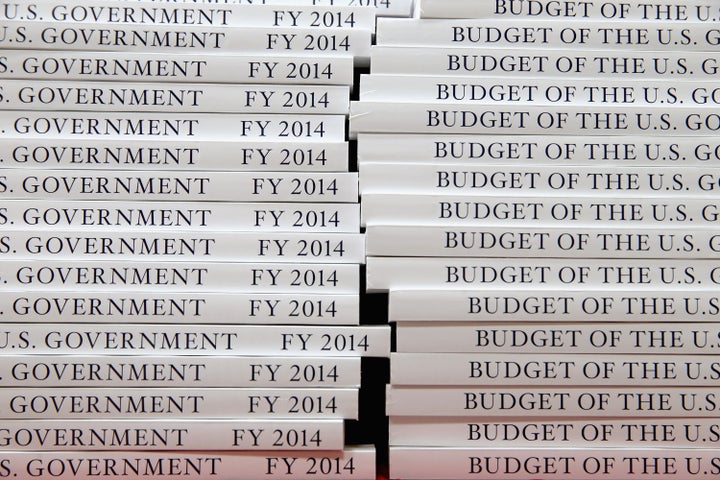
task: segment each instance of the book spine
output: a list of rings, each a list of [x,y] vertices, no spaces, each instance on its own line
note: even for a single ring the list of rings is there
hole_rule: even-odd
[[[216,53],[212,55],[196,55],[185,53],[110,52],[86,52],[31,50],[5,50],[0,56],[0,79],[132,81],[173,83],[178,82],[276,84],[353,85],[353,59],[349,56],[329,56],[321,58],[313,55],[251,54],[238,54]],[[229,71],[233,72],[232,79],[227,76]]]
[[[166,356],[52,355],[1,355],[0,360],[0,372],[3,387],[41,388],[72,387],[132,387],[250,388],[360,387],[360,357],[306,357],[236,356],[200,356],[190,357]]]
[[[473,449],[390,447],[391,478],[414,480],[444,478],[452,480],[462,480],[474,478],[512,480],[525,480],[529,478],[551,478],[561,480],[595,480],[600,474],[609,478],[630,478],[645,480],[653,478],[667,480],[674,478],[695,478],[699,480],[712,480],[719,473],[717,451],[711,448],[643,448],[613,449],[597,448],[567,449],[549,448],[545,449],[529,448],[506,449],[496,448],[479,451]]]
[[[360,211],[358,203],[221,203],[197,202],[175,202],[163,204],[133,201],[125,204],[114,201],[65,201],[59,200],[49,203],[43,200],[4,200],[0,209],[0,225],[5,229],[36,227],[42,229],[93,229],[98,228],[123,231],[155,229],[166,230],[191,229],[197,231],[277,231],[355,233],[360,230]]]
[[[191,136],[201,140],[249,139],[255,141],[262,139],[278,141],[296,140],[303,141],[345,141],[345,117],[341,115],[299,115],[257,114],[149,113],[58,112],[0,111],[0,138],[27,138],[40,137],[50,139],[80,139],[97,140],[105,138],[117,140],[126,137],[136,140],[157,138],[167,140],[176,139],[189,140]]]
[[[533,19],[418,19],[408,20],[381,18],[377,22],[377,42],[382,45],[414,45],[460,47],[474,46],[479,49],[484,47],[570,49],[603,49],[623,51],[714,51],[720,43],[720,37],[713,22],[683,21],[681,29],[667,28],[672,22],[655,23],[636,20],[623,20],[620,25],[603,20],[585,20],[580,23],[576,20],[554,19],[550,25],[547,20]]]
[[[620,323],[616,324],[594,323],[524,323],[513,325],[474,323],[420,323],[399,322],[397,326],[397,351],[425,353],[460,352],[518,354],[530,353],[543,354],[550,350],[557,354],[569,354],[592,353],[598,355],[614,354],[637,355],[716,355],[720,344],[720,329],[713,323]]]
[[[161,86],[156,83],[83,82],[44,81],[5,80],[0,91],[0,101],[5,101],[4,110],[77,111],[168,112],[233,113],[344,114],[349,111],[349,88],[345,86],[294,86],[272,85],[170,84]]]
[[[58,480],[78,480],[98,475],[108,479],[140,480],[150,475],[182,476],[188,480],[201,480],[210,477],[216,480],[254,480],[258,478],[281,475],[285,478],[299,480],[312,480],[323,474],[323,478],[369,480],[375,480],[375,448],[366,447],[349,447],[339,451],[321,451],[303,452],[285,451],[269,453],[251,452],[194,452],[190,453],[128,452],[94,452],[90,455],[82,450],[67,452],[38,452],[4,451],[0,460],[3,471],[20,479],[26,479],[49,476]]]
[[[69,24],[60,22],[7,20],[3,22],[4,34],[0,39],[0,46],[4,49],[17,49],[30,48],[61,51],[117,51],[166,53],[189,53],[206,55],[221,51],[228,53],[285,54],[292,52],[300,54],[312,53],[315,57],[346,55],[354,57],[361,63],[368,62],[371,42],[370,30],[347,28],[329,28],[321,30],[317,28],[205,26],[201,28],[181,25],[139,25],[99,23],[86,24],[78,23]]]
[[[625,227],[663,226],[669,224],[688,227],[712,227],[720,217],[720,205],[713,199],[687,197],[682,199],[623,197],[617,196],[607,199],[600,199],[590,196],[545,196],[531,197],[499,196],[411,195],[367,194],[363,196],[362,225],[366,225],[369,218],[373,224],[459,226],[485,226],[489,225],[518,226],[537,225],[548,226],[561,223],[566,226],[597,226],[600,222],[608,227],[618,226]]]
[[[351,102],[350,133],[354,135],[360,132],[377,133],[478,134],[508,134],[515,131],[522,134],[569,135],[629,134],[636,135],[648,132],[672,136],[687,135],[711,135],[720,129],[720,115],[712,108],[678,106],[671,109],[657,105],[640,106],[576,105],[555,106],[525,105],[479,105],[463,103],[455,105],[389,102],[372,102],[358,101]]]
[[[377,46],[372,49],[371,56],[372,73],[384,74],[474,76],[521,75],[526,76],[575,78],[580,77],[661,79],[659,78],[710,80],[720,71],[720,55],[712,52],[634,52],[630,58],[621,51],[607,50],[573,50],[569,56],[567,49],[523,49],[520,53],[509,49],[482,48],[482,53],[472,48],[453,48],[451,52],[445,47],[415,47]]]
[[[51,294],[29,290],[8,291],[0,291],[0,320],[7,322],[40,323],[113,323],[123,320],[129,323],[218,324],[252,324],[359,325],[359,299],[357,295],[265,294],[242,294],[167,292],[158,293],[138,292],[124,292],[112,293],[99,291],[90,295],[75,291],[54,290]]]
[[[524,291],[484,290],[461,290],[437,292],[431,298],[428,291],[408,290],[392,290],[389,297],[389,317],[391,321],[448,321],[455,322],[508,321],[531,322],[541,321],[592,322],[681,322],[714,321],[720,314],[720,297],[713,292],[693,290],[652,290],[646,291],[637,289],[609,290],[541,290],[530,292]]]
[[[648,447],[681,448],[699,448],[717,440],[720,426],[716,420],[703,418],[664,419],[660,421],[629,418],[620,420],[604,419],[600,421],[580,420],[541,420],[537,421],[517,420],[493,420],[477,421],[473,418],[393,417],[389,419],[390,444],[396,446],[418,446],[492,448],[529,448],[560,447],[605,448],[609,447],[634,448],[640,442]]]
[[[481,3],[471,0],[423,0],[420,4],[420,16],[426,18],[509,18],[520,19],[531,18],[556,20],[561,19],[573,19],[577,21],[583,21],[590,19],[659,21],[668,22],[703,21],[713,22],[719,12],[716,4],[711,1],[695,0],[656,5],[636,0],[626,0],[621,5],[610,2],[601,3],[589,2],[567,2],[558,4],[552,1],[544,0],[532,2],[513,2],[502,0]]]
[[[130,2],[120,6],[116,1],[100,0],[90,0],[78,5],[60,0],[39,0],[32,4],[10,8],[0,13],[0,20],[47,21],[59,22],[145,25],[165,24],[189,26],[250,26],[318,28],[356,28],[369,29],[374,27],[375,13],[373,9],[331,5],[320,7],[308,4],[295,6],[285,11],[271,4],[233,4],[225,1],[219,8],[197,6],[197,2],[185,5],[174,3],[162,3],[134,5]]]
[[[692,417],[717,419],[719,415],[717,387],[653,388],[612,387],[602,388],[528,388],[497,387],[474,390],[458,387],[429,388],[417,387],[399,387],[392,385],[387,390],[387,411],[389,416],[436,416],[440,413],[449,417],[482,417],[549,418],[555,417],[572,418],[611,418],[615,417],[650,418]]]
[[[671,386],[717,386],[720,382],[720,363],[711,357],[695,356],[635,355],[631,356],[605,355],[600,359],[595,355],[506,354],[412,353],[392,353],[391,358],[391,384],[399,386],[459,386],[463,385],[486,386],[533,386],[548,387],[553,385],[562,386],[640,386],[644,387]]]
[[[212,262],[186,265],[172,262],[72,261],[5,260],[1,265],[0,279],[3,283],[3,289],[29,289],[39,291],[53,291],[59,289],[95,291],[142,291],[151,288],[157,291],[259,293],[281,293],[356,294],[359,288],[359,266],[354,264],[330,264],[246,263]]]
[[[720,264],[714,261],[699,260],[581,259],[544,259],[537,261],[528,258],[518,259],[464,259],[367,257],[367,288],[374,291],[401,288],[433,289],[446,290],[483,287],[536,289],[559,288],[610,289],[633,288],[646,289],[679,289],[714,290],[720,278]]]
[[[336,419],[358,419],[358,390],[348,388],[296,389],[257,389],[241,388],[235,389],[165,388],[129,388],[103,389],[101,393],[94,389],[77,388],[67,389],[58,388],[28,389],[2,388],[0,392],[0,414],[3,419],[95,419],[100,417],[106,419],[198,419],[221,418],[225,419],[282,418],[309,419],[313,418]]]
[[[18,168],[34,168],[92,170],[99,171],[125,168],[137,170],[171,171],[175,170],[192,171],[305,171],[314,172],[333,171],[337,172],[348,171],[348,142],[306,142],[234,140],[218,141],[194,140],[142,140],[134,139],[112,140],[108,139],[98,140],[83,139],[79,140],[56,138],[50,139],[15,137],[0,139],[0,151],[4,152],[0,160],[4,166]]]
[[[530,136],[524,135],[487,137],[478,135],[368,134],[358,133],[358,161],[361,169],[369,163],[401,162],[441,164],[448,163],[460,163],[490,165],[496,164],[511,165],[519,164],[546,165],[612,165],[633,167],[640,166],[706,166],[717,165],[720,160],[720,144],[716,138],[707,136],[700,137],[612,136]]]
[[[74,355],[184,355],[192,356],[215,355],[264,355],[290,357],[313,357],[322,356],[345,357],[389,357],[390,345],[390,326],[329,326],[257,325],[207,325],[89,324],[43,324],[1,323],[0,328],[0,355],[15,355],[26,352],[34,354],[57,354],[61,352],[70,352]]]
[[[67,260],[71,259],[88,260],[173,260],[187,262],[223,261],[234,262],[281,262],[364,263],[364,237],[360,234],[310,233],[215,233],[211,235],[185,234],[178,232],[174,235],[165,233],[143,232],[142,236],[104,231],[83,232],[79,231],[27,230],[23,231],[13,230],[0,237],[6,251],[5,259]]]
[[[128,420],[93,420],[3,420],[2,438],[7,450],[24,451],[110,450],[114,451],[143,450],[156,452],[163,451],[213,451],[292,450],[296,451],[313,450],[343,450],[344,444],[342,420],[276,420],[264,419],[252,421],[230,420],[157,420],[147,419],[142,421]]]
[[[665,228],[637,228],[630,231],[621,228],[541,227],[490,227],[474,229],[444,227],[375,225],[371,224],[366,227],[367,252],[369,256],[442,257],[534,257],[595,258],[610,255],[616,258],[664,258],[672,251],[674,258],[714,258],[720,248],[720,237],[715,230],[707,228]]]

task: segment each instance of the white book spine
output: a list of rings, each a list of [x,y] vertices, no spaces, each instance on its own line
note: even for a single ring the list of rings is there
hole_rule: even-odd
[[[720,250],[720,236],[715,228],[666,228],[637,228],[630,231],[621,228],[537,227],[490,227],[474,229],[428,226],[400,226],[371,224],[366,227],[367,252],[369,256],[470,257],[529,257],[599,258],[611,255],[616,258],[663,258],[670,254],[677,258],[714,258]]]
[[[491,47],[517,48],[582,49],[603,49],[623,51],[715,51],[720,42],[716,26],[712,22],[684,21],[681,28],[667,28],[679,26],[672,22],[656,23],[626,19],[619,24],[601,20],[586,20],[580,23],[576,20],[554,19],[549,25],[546,19],[418,19],[408,20],[380,18],[377,23],[377,42],[381,45],[414,45],[460,47],[474,46],[478,48]]]
[[[7,229],[36,227],[42,229],[67,229],[88,228],[119,229],[123,231],[155,229],[168,230],[190,229],[197,231],[281,231],[312,232],[316,231],[355,233],[360,230],[360,211],[358,203],[233,203],[177,202],[162,204],[156,202],[74,201],[54,200],[51,204],[43,200],[4,200],[0,210],[0,225]]]
[[[371,62],[372,68],[371,73],[385,74],[475,76],[519,75],[533,77],[641,78],[646,79],[664,78],[683,79],[712,79],[720,70],[720,55],[712,52],[635,52],[631,55],[612,50],[573,50],[569,55],[567,49],[526,49],[522,50],[483,48],[481,52],[472,48],[455,48],[450,51],[444,47],[412,47],[378,46],[373,48]]]
[[[0,116],[0,138],[13,138],[82,139],[95,140],[106,138],[118,140],[124,137],[136,140],[147,138],[190,140],[196,138],[202,140],[250,139],[255,141],[263,139],[276,141],[291,140],[324,142],[345,140],[345,117],[341,115],[220,114],[186,113],[157,113],[49,112],[1,111]]]
[[[149,231],[141,234],[124,234],[108,231],[79,231],[27,230],[23,231],[13,230],[0,237],[4,246],[0,250],[9,249],[3,258],[11,259],[64,260],[74,259],[87,260],[163,260],[189,262],[227,261],[232,262],[273,262],[364,263],[365,254],[364,237],[360,234],[310,233],[239,233],[217,232],[210,235],[197,232],[172,234]]]
[[[349,172],[312,173],[302,172],[183,172],[179,171],[163,172],[148,171],[134,172],[113,170],[97,172],[92,170],[81,172],[74,170],[24,169],[7,169],[0,177],[0,189],[6,198],[29,199],[102,200],[125,201],[144,200],[192,201],[216,202],[220,201],[241,202],[290,202],[297,201],[358,202],[358,174]]]
[[[43,355],[1,355],[0,360],[0,372],[3,387],[93,387],[97,388],[118,387],[137,387],[254,388],[360,387],[360,358],[346,357],[309,357],[227,356],[199,356],[189,357],[175,356]]]
[[[511,325],[498,323],[421,323],[402,322],[397,324],[397,351],[425,353],[435,352],[512,353],[547,353],[549,349],[556,354],[577,353],[592,353],[597,355],[618,354],[637,355],[641,354],[668,355],[716,355],[720,344],[720,330],[715,323],[620,323],[616,324],[594,323],[529,323]]]
[[[568,420],[560,419],[532,421],[516,419],[507,420],[497,419],[478,420],[474,418],[390,417],[389,422],[389,441],[392,446],[415,446],[419,447],[431,445],[439,447],[510,448],[570,447],[599,448],[615,447],[634,448],[639,442],[650,447],[698,448],[707,446],[707,442],[717,442],[719,426],[717,420],[703,418],[694,418],[651,420],[630,418],[621,420],[604,419],[600,421],[594,420]]]
[[[561,19],[570,19],[581,21],[588,19],[662,21],[667,22],[702,21],[715,22],[720,12],[715,3],[707,0],[695,0],[663,4],[649,4],[641,0],[628,0],[618,4],[611,2],[598,3],[592,2],[570,2],[556,3],[550,0],[544,0],[532,2],[513,2],[502,0],[491,2],[479,2],[472,0],[422,0],[420,4],[420,16],[426,18],[539,18],[556,20]]]
[[[427,289],[448,290],[474,288],[524,289],[571,288],[606,290],[616,290],[621,288],[650,289],[679,289],[716,290],[720,274],[720,265],[717,261],[699,260],[579,259],[544,259],[540,261],[532,258],[488,259],[468,259],[367,257],[367,289],[373,291],[401,289]]]
[[[477,479],[525,480],[529,478],[551,478],[561,480],[595,480],[600,475],[610,478],[632,478],[640,480],[658,479],[669,480],[676,478],[693,478],[699,480],[710,480],[716,478],[719,472],[717,450],[712,448],[637,448],[612,449],[598,448],[551,448],[485,449],[480,451],[467,448],[434,448],[390,447],[391,478],[401,478],[409,480],[418,480],[442,478],[453,480]]]
[[[137,325],[115,324],[100,325],[92,324],[38,324],[2,323],[0,355],[16,355],[20,353],[53,354],[72,352],[73,355],[183,355],[193,356],[218,355],[269,355],[288,357],[314,357],[327,355],[337,357],[388,357],[390,350],[390,326],[319,326],[239,325],[235,326],[217,325]]]
[[[400,162],[441,164],[462,162],[471,165],[513,164],[552,165],[593,165],[603,164],[623,166],[707,166],[720,165],[720,144],[715,137],[706,136],[702,137],[604,136],[560,136],[554,137],[517,135],[513,136],[451,135],[389,134],[372,134],[358,133],[358,161],[361,168],[368,163]]]
[[[518,354],[406,353],[392,353],[391,358],[391,373],[390,382],[395,386],[503,386],[549,387],[554,385],[567,387],[582,386],[594,387],[611,386],[655,387],[660,386],[717,386],[720,382],[720,362],[711,356],[687,356],[637,355],[630,356],[604,355],[599,359],[597,355]]]
[[[459,290],[436,292],[417,290],[394,290],[390,292],[389,305],[389,317],[391,321],[467,321],[471,322],[490,321],[515,321],[528,322],[541,321],[604,322],[636,322],[651,321],[655,322],[704,321],[714,320],[720,313],[720,297],[713,292],[693,290],[662,290],[646,291],[635,289],[599,292],[592,290],[540,290],[532,291],[484,290]]]
[[[252,421],[232,420],[119,420],[84,420],[4,420],[1,437],[7,450],[25,451],[110,450],[117,451],[140,450],[157,452],[162,451],[207,451],[297,450],[343,450],[344,444],[342,420],[277,420],[265,419]]]
[[[344,114],[349,111],[349,88],[345,86],[309,86],[196,84],[169,84],[160,86],[156,83],[94,82],[83,83],[60,81],[45,81],[5,80],[0,91],[0,101],[5,101],[4,110],[73,111],[174,112],[228,113]]]
[[[196,2],[186,5],[175,3],[144,2],[137,4],[127,3],[122,6],[111,0],[94,0],[86,1],[81,5],[68,4],[61,0],[41,0],[29,5],[10,8],[0,13],[0,20],[47,21],[85,23],[110,23],[139,25],[152,24],[165,24],[191,26],[271,26],[275,27],[360,28],[369,29],[374,27],[375,12],[371,9],[333,5],[320,7],[309,4],[297,5],[285,11],[269,4],[234,4],[223,2],[215,8],[198,6]]]
[[[369,58],[371,39],[370,30],[347,28],[330,28],[321,30],[317,28],[205,26],[201,28],[191,26],[155,25],[127,25],[107,23],[77,24],[41,21],[19,21],[9,20],[3,22],[4,34],[0,39],[0,45],[5,49],[37,48],[46,50],[151,52],[188,53],[205,55],[220,52],[286,54],[290,52],[301,54],[312,54],[317,57],[345,55],[354,57],[361,63],[366,63]]]
[[[491,166],[469,166],[456,163],[437,165],[387,162],[362,165],[360,183],[360,194],[455,194],[484,196],[513,194],[518,196],[557,195],[563,193],[570,195],[609,195],[636,195],[642,197],[671,197],[703,196],[717,198],[720,187],[720,174],[709,171],[707,167],[631,167],[606,165],[602,167],[580,166]]]
[[[140,480],[150,475],[181,476],[188,480],[200,480],[211,478],[218,480],[253,480],[268,476],[281,475],[285,478],[297,480],[312,480],[321,475],[325,478],[367,480],[375,480],[375,447],[349,447],[340,451],[296,452],[287,451],[270,453],[258,452],[195,452],[190,453],[118,452],[95,452],[90,455],[82,450],[70,452],[37,452],[5,451],[2,457],[2,470],[20,479],[28,479],[50,475],[58,480],[78,480],[95,476],[119,480]],[[322,470],[330,473],[321,474]]]
[[[312,84],[353,85],[353,59],[348,56],[319,57],[311,55],[289,55],[231,54],[196,55],[181,53],[114,52],[85,52],[30,50],[5,50],[0,57],[0,79],[16,79],[135,81],[171,83],[178,82],[229,83]],[[234,72],[231,77],[227,75],[228,70]]]
[[[351,102],[350,133],[354,135],[361,132],[376,133],[473,134],[507,134],[514,132],[523,134],[576,135],[622,134],[637,135],[644,133],[676,135],[711,135],[720,129],[720,114],[711,107],[675,107],[671,109],[654,105],[640,106],[623,106],[567,105],[563,106],[515,105],[483,105],[465,104],[450,105],[438,104],[370,102]]]
[[[338,171],[348,171],[348,145],[345,141],[311,142],[232,140],[223,141],[187,140],[142,140],[134,139],[112,140],[88,140],[28,138],[19,137],[0,139],[0,151],[6,152],[0,158],[0,164],[7,167],[26,168],[44,168],[108,170],[125,168],[134,170],[233,171]]]
[[[601,85],[596,80],[553,78],[517,78],[510,76],[499,76],[474,79],[432,76],[384,75],[361,75],[360,82],[360,101],[384,101],[452,104],[459,103],[488,104],[539,104],[543,105],[585,103],[602,105],[606,104],[621,105],[643,105],[662,104],[668,106],[684,104],[694,106],[717,104],[720,100],[718,89],[708,86],[707,82],[689,80],[678,80],[604,79]]]
[[[4,388],[0,390],[0,415],[4,419],[94,419],[98,418],[139,419],[149,418],[189,419],[221,418],[226,419],[279,418],[296,418],[357,419],[358,409],[358,390],[349,388],[258,389],[242,388],[233,389],[167,388],[119,388],[98,390],[87,388],[58,388],[26,389]]]
[[[198,292],[281,293],[356,294],[359,288],[359,266],[352,264],[243,263],[211,262],[200,264],[187,264],[167,262],[126,261],[57,261],[7,260],[0,264],[0,279],[3,283],[3,289],[28,289],[40,291],[53,291],[59,289],[86,291],[143,291],[151,288],[156,291]]]
[[[619,417],[642,418],[669,418],[676,417],[718,418],[720,414],[717,387],[689,387],[681,388],[665,387],[647,388],[617,387],[597,388],[521,388],[505,387],[474,389],[470,387],[403,387],[389,386],[387,390],[387,412],[389,416],[441,416],[539,418],[561,417],[566,418],[615,418]]]
[[[76,291],[55,290],[50,294],[27,290],[9,291],[0,291],[0,319],[6,322],[45,323],[49,322],[66,323],[114,323],[121,320],[131,323],[215,324],[359,325],[359,296],[350,294],[338,295],[286,294],[242,294],[167,292],[160,293],[136,292],[119,292],[115,294],[101,291],[88,294]]]
[[[503,226],[551,225],[578,226],[630,226],[637,227],[669,225],[710,227],[720,219],[720,205],[716,200],[690,197],[682,199],[638,198],[614,196],[605,200],[591,196],[555,197],[547,196],[537,197],[493,196],[481,197],[446,195],[403,195],[367,194],[363,196],[362,224],[427,225],[463,227],[492,225]]]

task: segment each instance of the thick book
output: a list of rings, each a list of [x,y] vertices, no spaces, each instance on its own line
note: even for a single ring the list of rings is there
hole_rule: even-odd
[[[360,169],[360,194],[454,194],[486,196],[497,195],[537,196],[565,194],[575,196],[587,195],[610,196],[617,195],[647,197],[700,197],[705,196],[715,199],[720,197],[720,175],[709,171],[707,167],[647,167],[635,166],[631,167],[611,165],[591,166],[482,165],[470,166],[460,163],[447,163],[432,165],[426,163],[388,162],[362,165]]]
[[[599,387],[632,386],[636,387],[685,386],[691,387],[716,386],[720,383],[720,362],[712,356],[621,355],[607,354],[599,358],[597,354],[526,354],[510,353],[506,354],[432,353],[392,353],[390,359],[390,383],[394,386],[516,386],[539,387],[563,386],[568,387]]]
[[[665,480],[682,479],[713,480],[720,474],[720,460],[716,449],[705,446],[701,448],[639,448],[635,445],[631,448],[494,448],[478,450],[470,448],[390,447],[390,478],[410,480],[433,480],[439,478],[454,480],[476,479],[491,480],[526,480],[530,478],[551,478],[555,480],[595,480],[600,477],[619,479],[631,478],[639,480],[660,479]]]
[[[446,163],[460,162],[470,165],[500,164],[505,165],[590,165],[659,166],[701,166],[716,165],[720,158],[720,144],[714,136],[694,137],[640,136],[542,136],[508,135],[503,136],[463,135],[381,134],[358,133],[358,161],[360,168],[369,163],[399,162],[420,163],[439,165]]]
[[[359,291],[359,265],[350,264],[294,263],[235,263],[228,262],[184,263],[149,261],[104,261],[96,260],[72,261],[4,260],[0,266],[0,278],[4,289],[19,290],[53,291],[60,289],[83,291],[124,292],[152,289],[156,291],[201,292],[355,294]]]
[[[252,262],[355,263],[364,263],[365,255],[364,237],[360,234],[271,232],[262,233],[230,232],[166,232],[148,231],[123,234],[116,231],[102,231],[11,230],[0,236],[0,251],[6,252],[2,259],[93,260],[163,260],[183,262]]]
[[[351,103],[350,116],[350,136],[362,133],[486,134],[577,135],[662,134],[671,136],[696,135],[711,135],[720,129],[720,115],[712,106],[678,107],[668,108],[660,105],[632,106],[585,105],[541,106],[536,104],[518,105],[479,105],[468,103],[446,105],[403,102],[356,101]]]
[[[82,420],[4,420],[2,434],[4,446],[7,450],[28,451],[104,450],[157,452],[164,451],[223,451],[280,450],[342,450],[344,446],[344,430],[342,420],[307,420],[285,419],[279,420],[265,419],[251,420],[171,420],[167,419],[119,420],[92,419]]]
[[[625,1],[621,3],[609,2],[578,2],[574,1],[560,2],[545,0],[522,2],[502,0],[491,2],[480,2],[473,0],[420,0],[419,7],[420,16],[426,18],[540,18],[548,20],[571,19],[581,22],[587,19],[603,19],[609,21],[634,19],[634,20],[672,22],[697,21],[715,21],[718,13],[717,5],[711,0],[694,0],[664,4],[653,4],[640,0]]]
[[[83,23],[110,23],[139,25],[160,24],[191,26],[253,26],[338,28],[336,27],[374,29],[375,13],[374,9],[334,5],[317,6],[312,4],[318,2],[306,2],[284,10],[265,2],[259,4],[251,3],[214,2],[217,6],[203,6],[196,2],[188,3],[144,1],[135,3],[130,2],[121,4],[114,0],[86,0],[81,4],[68,3],[62,0],[40,0],[28,5],[11,7],[0,13],[0,20],[49,21]]]
[[[666,23],[654,23],[643,20],[624,20],[620,23],[610,22],[604,19],[587,19],[580,23],[573,19],[556,18],[549,22],[545,19],[526,19],[522,18],[504,19],[399,19],[379,18],[377,22],[377,44],[382,45],[397,45],[492,48],[513,48],[518,49],[533,48],[568,49],[574,53],[586,49],[603,49],[632,52],[645,51],[694,51],[713,52],[720,44],[720,35],[712,22],[683,20],[680,28],[668,28]]]
[[[428,225],[462,227],[497,226],[549,226],[554,225],[595,227],[602,225],[609,227],[656,227],[670,225],[683,227],[712,226],[720,219],[720,203],[716,199],[687,197],[682,199],[664,198],[632,197],[616,195],[600,198],[596,195],[586,196],[579,195],[523,197],[494,195],[483,197],[464,195],[423,195],[367,194],[363,196],[362,224]]]
[[[341,480],[376,480],[376,456],[374,446],[357,446],[339,450],[301,452],[291,451],[256,452],[199,451],[187,452],[94,452],[90,454],[82,450],[67,452],[25,452],[16,450],[3,452],[2,468],[4,472],[22,479],[39,478],[50,475],[58,480],[79,480],[99,476],[106,479],[125,480],[141,480],[150,477],[165,476],[182,477],[187,480],[253,480],[278,476],[292,480],[312,480],[320,477]]]
[[[307,53],[303,55],[238,53],[232,54],[226,52],[207,55],[180,53],[118,52],[85,52],[30,50],[5,50],[0,57],[0,78],[6,79],[47,80],[88,80],[181,83],[191,82],[214,83],[309,84],[353,85],[353,59],[349,56],[329,56],[321,58]]]
[[[569,418],[667,418],[692,417],[717,419],[720,415],[719,395],[716,387],[654,387],[650,388],[626,387],[556,387],[552,388],[502,387],[486,387],[473,389],[473,387],[401,387],[388,385],[386,409],[389,416],[416,416],[481,417],[541,419],[556,417]]]
[[[358,388],[266,388],[105,388],[100,391],[95,388],[52,388],[32,389],[2,388],[0,392],[0,417],[4,419],[128,419],[205,419],[212,418],[235,419],[274,418],[297,418],[358,419]]]
[[[716,355],[720,342],[720,329],[716,322],[704,323],[595,323],[591,322],[559,323],[509,323],[397,322],[397,352],[432,353],[485,353],[522,354],[527,353],[582,354],[592,353],[596,355],[623,354],[629,357],[636,355]]]
[[[42,229],[50,228],[65,229],[90,228],[115,229],[125,232],[129,230],[153,230],[236,231],[318,232],[357,233],[360,229],[360,211],[358,203],[276,203],[182,202],[162,203],[147,201],[142,202],[90,201],[72,201],[54,200],[50,203],[44,200],[4,200],[0,209],[0,224],[5,229],[36,227]]]
[[[70,355],[61,353],[52,355],[0,355],[0,372],[3,387],[52,387],[127,387],[136,388],[140,387],[245,388],[255,388],[360,387],[360,357],[290,357],[256,356],[155,356]]]
[[[4,321],[15,321],[29,323],[115,323],[121,321],[128,323],[212,324],[359,325],[359,296],[355,294],[322,295],[312,294],[255,294],[164,292],[96,292],[88,293],[70,290],[54,290],[50,293],[24,290],[0,291],[0,318]]]
[[[506,419],[481,419],[466,417],[390,417],[389,422],[389,444],[395,446],[418,446],[490,448],[496,447],[513,448],[571,447],[601,448],[614,447],[633,448],[639,444],[651,447],[684,447],[691,448],[706,447],[708,443],[717,442],[720,436],[720,427],[715,419],[687,417],[678,419],[651,420],[630,418],[616,419],[602,419],[568,420],[563,418],[534,420]]]
[[[476,48],[466,47],[449,49],[445,47],[423,47],[385,46],[379,45],[371,50],[371,73],[388,74],[453,76],[486,76],[509,75],[529,77],[551,77],[574,78],[578,77],[601,78],[683,79],[712,80],[720,71],[720,54],[713,52],[633,52],[629,54],[613,50],[590,50],[546,49],[535,48],[521,49],[484,48],[480,51]]]
[[[551,259],[519,258],[502,259],[382,257],[367,257],[367,291],[386,291],[398,289],[427,289],[448,290],[474,288],[518,289],[577,288],[581,290],[594,289],[599,291],[626,288],[644,289],[717,290],[720,273],[720,263],[716,260],[694,260],[670,259],[652,260],[630,259],[597,259],[555,258]]]
[[[609,256],[617,258],[664,258],[671,254],[674,258],[715,258],[720,250],[720,237],[716,228],[635,228],[630,231],[626,228],[561,227],[556,224],[546,227],[512,227],[490,226],[482,228],[470,228],[424,225],[420,226],[377,224],[369,224],[366,229],[367,256],[444,257],[515,257],[602,258]]]
[[[223,325],[195,325],[103,324],[41,324],[1,323],[0,328],[0,355],[15,355],[23,353],[44,354],[101,355],[185,355],[189,356],[230,355],[305,357],[331,356],[336,357],[388,357],[390,352],[390,325],[367,326]]]
[[[120,169],[167,171],[179,170],[188,171],[307,171],[312,172],[349,171],[348,144],[344,141],[331,141],[319,143],[310,141],[223,140],[219,141],[187,139],[182,140],[152,139],[95,140],[58,138],[51,139],[16,137],[0,139],[0,150],[6,152],[0,160],[6,167],[109,170]]]
[[[0,91],[0,101],[4,101],[3,110],[79,111],[168,112],[236,113],[339,114],[346,114],[349,109],[349,87],[345,86],[240,84],[236,85],[187,83],[160,85],[156,83],[98,82],[76,82],[56,80],[5,80]]]
[[[610,290],[570,290],[565,289],[528,291],[520,291],[475,289],[470,290],[435,291],[421,290],[392,290],[389,295],[389,317],[391,321],[469,322],[492,321],[530,322],[534,321],[603,322],[687,322],[712,321],[720,315],[720,297],[714,292],[689,289],[681,290],[646,290],[632,289]]]

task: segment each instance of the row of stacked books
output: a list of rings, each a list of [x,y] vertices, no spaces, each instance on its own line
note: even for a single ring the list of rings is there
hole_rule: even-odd
[[[358,420],[361,359],[389,355],[389,327],[360,325],[359,312],[360,265],[364,263],[356,173],[350,173],[346,123],[355,65],[367,64],[377,8],[310,2],[187,2],[95,0],[40,0],[3,6],[0,33],[0,194],[0,282],[0,475],[16,478],[143,478],[158,476],[193,478],[375,478],[375,448],[370,445],[348,446],[344,423]]]
[[[719,432],[720,262],[720,162],[720,90],[716,81],[720,67],[720,11],[716,2],[600,2],[421,0],[418,20],[377,19],[377,45],[371,50],[371,74],[361,77],[359,101],[351,103],[351,134],[357,136],[362,216],[367,238],[367,287],[370,292],[389,292],[389,315],[396,328],[396,353],[391,354],[391,380],[387,391],[391,478],[402,479],[710,479],[720,476]]]

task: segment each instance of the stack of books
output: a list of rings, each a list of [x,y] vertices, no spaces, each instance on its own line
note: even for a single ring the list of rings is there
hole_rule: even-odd
[[[386,357],[389,353],[389,327],[359,325],[359,271],[365,255],[359,215],[357,173],[350,173],[346,124],[355,65],[367,65],[376,9],[344,6],[223,4],[41,0],[6,6],[0,36],[1,109],[0,120],[1,261],[0,266],[0,411],[3,451],[0,474],[20,478],[145,478],[149,476],[231,479],[270,477],[375,479],[375,448],[346,445],[343,422],[357,419],[362,357]]]
[[[659,6],[642,2],[493,2],[433,0],[420,2],[421,16],[442,16],[446,19],[378,20],[377,45],[371,52],[371,74],[360,79],[360,100],[351,104],[351,134],[357,135],[363,222],[367,232],[367,287],[370,292],[389,292],[390,320],[396,322],[397,352],[392,355],[387,407],[390,418],[390,477],[400,479],[472,479],[718,478],[718,450],[718,284],[719,144],[720,116],[717,77],[720,60],[717,3],[704,1]]]

